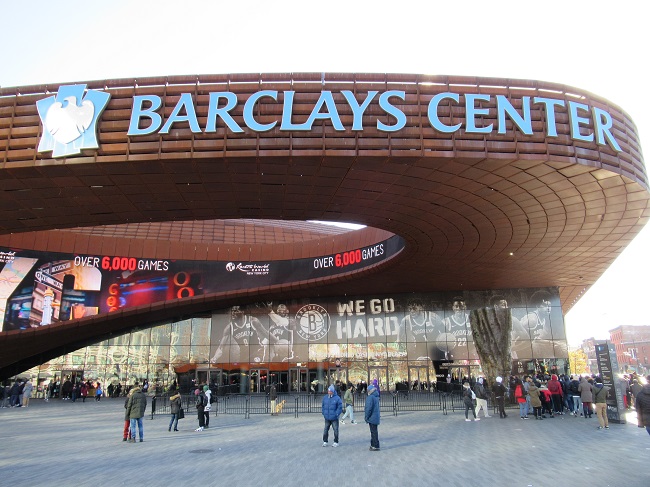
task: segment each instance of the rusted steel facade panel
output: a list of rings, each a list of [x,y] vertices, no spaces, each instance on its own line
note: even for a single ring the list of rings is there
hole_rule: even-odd
[[[634,123],[622,109],[593,94],[565,85],[530,80],[397,74],[333,73],[282,73],[185,76],[89,81],[86,88],[108,92],[111,97],[97,124],[98,149],[84,150],[79,156],[55,158],[36,151],[44,130],[35,103],[58,91],[58,84],[0,89],[0,246],[94,253],[112,251],[141,257],[210,260],[227,258],[250,259],[280,259],[322,255],[378,241],[394,232],[407,242],[398,264],[374,268],[377,284],[353,276],[308,285],[329,292],[387,291],[560,286],[565,311],[585,288],[598,278],[649,218],[648,180]],[[177,111],[179,102],[189,93],[200,131],[193,131],[188,121],[174,122],[167,132],[128,136],[135,96],[160,96],[162,125]],[[573,132],[569,101],[609,113],[612,121],[611,134],[621,148],[579,139]],[[242,219],[353,221],[371,226],[355,234],[324,236],[309,229],[251,229]],[[389,89],[405,94],[388,98],[404,117],[405,127],[395,132],[380,129],[377,124],[394,125],[397,119],[373,100],[362,114],[362,130],[352,130],[356,117],[343,92],[351,92],[359,105],[373,92],[386,93]],[[324,91],[330,91],[343,129],[339,131],[331,119],[316,120],[309,131],[281,129],[285,99],[293,93],[290,124],[301,125],[311,116]],[[237,103],[228,113],[242,132],[238,133],[217,116],[209,128],[211,93],[235,93]],[[497,108],[500,95],[521,115],[529,107],[531,134],[525,134],[509,116],[500,121]],[[277,124],[268,130],[254,131],[245,124],[246,101],[263,90],[277,90],[277,98],[261,97],[251,111],[257,124]],[[459,99],[443,98],[437,106],[437,118],[448,127],[463,125],[449,134],[433,128],[428,111],[432,98],[450,92]],[[534,98],[560,100],[564,106],[554,106],[556,136],[549,136],[548,107]],[[468,131],[467,100],[474,100],[476,129],[494,128],[487,134]],[[595,132],[594,117],[581,110],[583,135]],[[144,116],[138,127],[145,128],[149,122]]]

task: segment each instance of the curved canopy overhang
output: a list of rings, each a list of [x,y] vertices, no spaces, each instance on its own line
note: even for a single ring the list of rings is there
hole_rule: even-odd
[[[143,324],[238,302],[284,296],[334,295],[559,286],[565,313],[614,260],[648,221],[650,192],[635,126],[625,111],[597,96],[571,87],[535,81],[442,76],[296,73],[253,75],[222,75],[85,82],[86,88],[111,94],[96,127],[98,148],[82,150],[77,156],[53,157],[53,152],[37,152],[45,132],[35,102],[52,96],[60,86],[38,86],[0,89],[0,246],[48,251],[167,259],[260,261],[315,257],[370,245],[395,234],[405,239],[405,249],[393,259],[373,267],[335,277],[167,302],[34,330],[3,333],[0,340],[44,353],[48,350]],[[333,235],[287,223],[310,220],[342,221],[368,225],[364,229]],[[161,117],[157,129],[145,134],[156,122],[154,112]],[[137,110],[149,114],[133,121]],[[295,129],[311,121],[310,130]]]

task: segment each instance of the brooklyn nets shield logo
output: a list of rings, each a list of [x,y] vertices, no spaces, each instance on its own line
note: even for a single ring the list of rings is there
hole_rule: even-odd
[[[319,305],[312,304],[301,307],[296,314],[296,322],[298,326],[297,332],[299,336],[306,340],[311,341],[319,340],[326,336],[330,327],[330,317],[326,309]]]

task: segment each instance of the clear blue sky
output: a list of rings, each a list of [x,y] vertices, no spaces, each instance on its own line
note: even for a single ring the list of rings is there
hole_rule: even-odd
[[[561,1],[533,2],[509,1],[420,2],[342,1],[316,2],[304,1],[118,1],[104,2],[39,0],[30,2],[5,2],[2,8],[0,87],[16,86],[88,80],[188,74],[274,72],[390,72],[487,76],[544,80],[567,84],[599,94],[625,109],[636,122],[646,154],[650,145],[649,103],[647,93],[648,50],[650,37],[644,1]],[[644,277],[650,274],[650,228],[646,227],[632,245],[566,317],[568,338],[573,345],[588,337],[608,338],[607,330],[623,324],[647,324],[638,308],[649,296],[650,287]]]

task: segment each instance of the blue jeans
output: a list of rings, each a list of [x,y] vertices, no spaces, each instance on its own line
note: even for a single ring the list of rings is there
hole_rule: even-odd
[[[378,425],[370,423],[369,424],[368,422],[371,435],[371,441],[370,443],[372,447],[376,448],[380,448],[380,444],[378,438]]]
[[[136,424],[137,424],[139,435],[140,440],[143,440],[143,418],[141,417],[136,419],[131,418],[130,420],[131,424],[131,437],[135,440]]]
[[[576,413],[582,413],[582,405],[581,396],[574,396],[576,395],[572,396],[573,400],[573,407],[574,405],[573,412]]]
[[[346,411],[341,420],[343,420],[347,417],[349,417],[351,422],[354,422],[354,415],[353,406],[351,405],[347,405],[346,407]]]
[[[176,413],[171,413],[171,419],[169,425],[169,429],[171,429],[173,423],[174,430],[177,430],[178,422],[178,414]]]
[[[323,442],[328,443],[329,430],[331,424],[334,432],[334,442],[338,444],[339,438],[339,423],[338,419],[332,420],[325,419],[325,422],[323,434]]]
[[[519,403],[520,413],[520,417],[524,417],[528,415],[528,410],[527,403],[525,402],[521,402]]]
[[[573,396],[569,394],[568,394],[564,396],[564,404],[566,408],[569,412],[570,414],[573,410]]]

